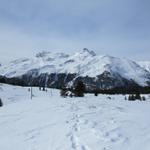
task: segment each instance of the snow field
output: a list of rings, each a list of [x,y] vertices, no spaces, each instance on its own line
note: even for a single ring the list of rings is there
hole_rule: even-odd
[[[33,92],[34,96],[32,100],[30,98],[30,93],[26,87],[20,87],[1,84],[0,87],[0,96],[4,104],[4,106],[0,108],[0,150],[142,150],[150,150],[150,122],[149,118],[150,114],[150,102],[147,94],[147,101],[143,102],[137,101],[133,102],[125,101],[123,95],[113,95],[111,100],[108,99],[108,95],[99,95],[97,98],[93,95],[87,95],[83,98],[60,98],[58,90],[48,89],[48,92],[39,91],[38,88],[33,88]]]

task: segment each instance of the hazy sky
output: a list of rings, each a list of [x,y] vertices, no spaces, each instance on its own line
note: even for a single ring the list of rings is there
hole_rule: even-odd
[[[0,62],[8,59],[12,59],[19,57],[31,56],[37,52],[44,50],[66,52],[72,53],[80,50],[85,47],[94,51],[99,54],[107,54],[119,57],[125,57],[136,60],[150,60],[150,0],[0,0]]]

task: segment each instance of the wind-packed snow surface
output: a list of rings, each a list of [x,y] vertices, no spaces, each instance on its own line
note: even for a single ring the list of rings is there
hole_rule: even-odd
[[[39,88],[33,88],[33,92],[34,96],[32,100],[30,98],[30,93],[27,88],[4,85],[0,85],[0,96],[5,106],[0,107],[0,150],[142,150],[150,150],[150,118],[149,120],[150,112],[150,99],[146,95],[147,101],[142,102],[138,101],[133,102],[125,101],[124,96],[118,95],[111,96],[110,100],[108,95],[99,95],[97,98],[93,95],[87,95],[83,98],[63,98],[59,96],[59,91],[50,89],[46,92],[37,90]]]
[[[42,52],[38,54],[34,57],[32,59],[24,58],[19,59],[12,61],[7,64],[2,65],[0,68],[0,75],[2,75],[8,77],[15,77],[30,73],[35,70],[39,75],[43,73],[49,73],[47,74],[55,73],[59,74],[60,73],[64,73],[66,74],[71,73],[75,73],[83,77],[87,76],[91,77],[95,77],[102,74],[106,71],[120,76],[128,80],[132,80],[138,84],[144,86],[148,85],[147,84],[150,80],[150,73],[146,69],[142,67],[137,63],[133,61],[126,59],[122,59],[114,57],[107,55],[97,55],[92,51],[89,50],[85,48],[81,51],[77,52],[73,55],[69,55],[64,53],[60,53]]]

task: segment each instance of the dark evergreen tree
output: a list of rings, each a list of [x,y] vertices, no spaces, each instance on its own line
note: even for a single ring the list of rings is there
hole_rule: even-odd
[[[127,100],[127,97],[125,95],[125,100]]]
[[[131,100],[134,101],[135,99],[135,97],[132,93],[131,98]]]
[[[130,102],[131,98],[131,95],[129,95],[128,99]]]
[[[146,100],[145,96],[142,96],[141,100],[145,101]]]
[[[137,92],[135,96],[135,99],[140,100],[141,100],[141,97],[139,92]]]
[[[76,85],[74,90],[75,96],[79,97],[83,97],[85,92],[85,85],[82,81],[78,81]]]
[[[1,98],[0,99],[0,107],[4,106],[3,105]]]
[[[98,96],[98,92],[95,92],[94,95],[97,96]]]
[[[136,100],[141,100],[140,92],[140,88],[136,87],[134,90],[134,95],[135,93],[134,98]]]
[[[130,101],[134,101],[135,100],[135,96],[132,94],[133,95],[129,95],[128,100]]]
[[[42,90],[45,91],[45,87],[43,86]]]

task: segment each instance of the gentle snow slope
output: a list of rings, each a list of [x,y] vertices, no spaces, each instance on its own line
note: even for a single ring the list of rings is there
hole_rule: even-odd
[[[37,88],[32,89],[35,96],[31,101],[30,95],[27,88],[4,85],[0,85],[0,94],[5,106],[0,108],[0,149],[3,150],[142,150],[150,150],[150,118],[149,120],[150,112],[150,104],[149,100],[142,102],[137,101],[133,102],[125,101],[123,96],[111,96],[113,100],[109,100],[106,95],[99,95],[97,98],[92,95],[87,95],[83,98],[63,98],[59,97],[59,91],[48,89],[48,92],[39,91]]]

